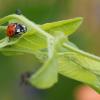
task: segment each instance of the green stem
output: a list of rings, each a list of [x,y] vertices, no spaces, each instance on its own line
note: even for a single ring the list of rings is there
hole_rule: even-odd
[[[80,54],[90,58],[96,60],[100,61],[100,57],[98,57],[94,55],[88,53],[81,50],[80,50],[68,45],[69,44],[64,43],[63,46],[68,49],[72,51]]]
[[[19,49],[0,49],[1,52],[20,52],[24,53],[33,54],[34,56],[34,52],[30,50],[30,51],[23,49],[25,50]]]

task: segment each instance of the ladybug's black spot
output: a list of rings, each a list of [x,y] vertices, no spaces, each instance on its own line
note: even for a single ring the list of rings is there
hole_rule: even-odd
[[[19,35],[26,32],[27,30],[26,26],[19,24],[17,24],[16,27],[15,34],[17,35],[18,34]]]

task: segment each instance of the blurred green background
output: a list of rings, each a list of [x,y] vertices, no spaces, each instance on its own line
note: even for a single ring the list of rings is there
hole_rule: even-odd
[[[100,0],[0,0],[0,17],[3,17],[9,14],[15,13],[15,11],[17,8],[21,9],[24,15],[31,20],[37,22],[35,23],[42,24],[48,22],[56,21],[66,19],[77,17],[81,16],[84,17],[84,22],[78,30],[77,32],[71,36],[70,35],[70,40],[73,42],[82,49],[91,53],[93,53],[99,56],[100,56],[100,10]],[[49,89],[45,90],[39,90],[35,88],[33,88],[29,86],[24,85],[20,85],[20,76],[23,72],[32,70],[34,66],[38,67],[40,64],[35,57],[32,56],[27,54],[22,56],[5,56],[1,54],[0,55],[0,100],[76,100],[74,94],[76,88],[80,83],[76,81],[66,78],[62,76],[59,76],[59,81],[56,85]]]

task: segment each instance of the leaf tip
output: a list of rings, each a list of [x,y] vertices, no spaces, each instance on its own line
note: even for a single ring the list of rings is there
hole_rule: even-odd
[[[77,17],[76,20],[80,22],[80,25],[82,23],[84,18],[82,17]]]

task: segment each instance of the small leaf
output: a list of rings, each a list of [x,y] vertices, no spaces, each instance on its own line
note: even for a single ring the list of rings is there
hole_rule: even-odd
[[[46,62],[44,64],[36,73],[32,75],[29,79],[30,85],[31,83],[33,87],[34,86],[38,88],[43,89],[49,88],[55,84],[57,82],[58,78],[58,66],[57,68],[58,65],[56,60],[54,56],[52,59],[50,59]]]
[[[61,32],[67,34],[65,35],[70,35],[77,30],[77,29],[80,25],[82,23],[83,19],[84,18],[80,17],[78,18],[71,19],[67,20],[64,20],[56,22],[48,23],[42,25],[41,28],[46,31],[53,35],[57,35],[56,31],[57,32]]]

